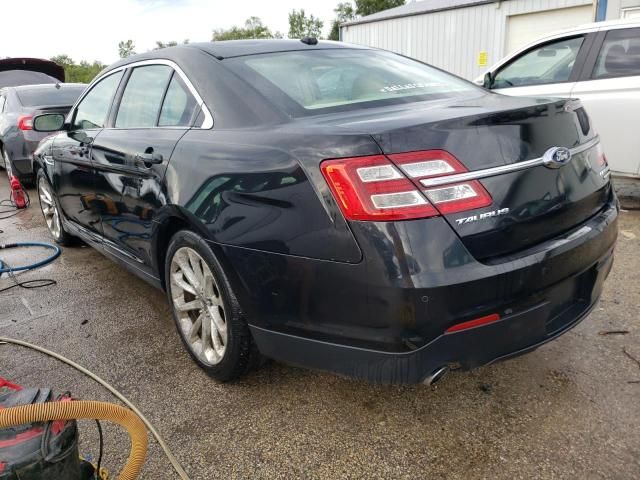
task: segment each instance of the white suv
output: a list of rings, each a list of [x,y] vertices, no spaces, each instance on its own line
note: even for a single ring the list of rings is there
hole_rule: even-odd
[[[547,35],[506,57],[492,67],[482,78],[477,78],[475,82],[502,94],[517,96],[538,96],[569,97],[581,99],[602,140],[609,164],[615,175],[640,178],[640,21],[618,20],[585,25]]]

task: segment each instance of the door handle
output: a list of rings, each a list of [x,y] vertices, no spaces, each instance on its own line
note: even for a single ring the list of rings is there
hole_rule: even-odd
[[[137,164],[141,164],[148,168],[152,165],[159,164],[163,162],[163,157],[161,153],[156,153],[150,152],[152,153],[139,153],[135,155],[134,159]]]

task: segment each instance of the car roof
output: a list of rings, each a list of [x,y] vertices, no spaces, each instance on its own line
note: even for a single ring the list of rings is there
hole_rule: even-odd
[[[314,45],[310,45],[299,40],[293,39],[268,39],[263,40],[242,40],[220,41],[190,44],[194,47],[198,48],[219,58],[229,58],[250,55],[291,51],[321,50],[326,49],[355,48],[367,49],[368,47],[356,45],[352,45],[341,42],[327,41],[319,41]]]
[[[274,53],[290,51],[302,51],[336,49],[370,49],[369,47],[341,42],[327,41],[319,41],[314,45],[308,45],[300,40],[288,39],[262,39],[258,40],[236,40],[192,43],[155,50],[135,55],[122,59],[107,67],[97,76],[100,77],[105,73],[128,64],[146,60],[163,59],[177,60],[195,50],[203,51],[221,60],[227,58],[268,53]]]

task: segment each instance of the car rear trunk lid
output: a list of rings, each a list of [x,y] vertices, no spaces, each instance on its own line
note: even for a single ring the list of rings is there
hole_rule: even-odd
[[[596,135],[582,106],[574,100],[511,98],[491,94],[455,102],[448,101],[386,116],[386,125],[376,114],[370,113],[367,118],[351,119],[346,128],[369,129],[384,153],[392,160],[399,153],[438,150],[450,153],[476,178],[491,196],[492,203],[481,208],[448,214],[441,209],[443,215],[476,259],[486,261],[523,250],[568,231],[581,224],[601,210],[611,196],[607,167]],[[572,158],[561,166],[551,161],[551,154],[556,146],[571,150]],[[422,190],[444,187],[451,182],[442,178],[414,180]],[[546,153],[547,166],[542,161]]]

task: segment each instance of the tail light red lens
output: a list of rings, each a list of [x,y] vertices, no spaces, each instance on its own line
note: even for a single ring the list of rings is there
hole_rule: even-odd
[[[324,161],[321,165],[322,172],[345,217],[352,220],[367,220],[384,221],[423,218],[453,213],[485,207],[492,204],[491,197],[478,180],[442,185],[437,187],[425,189],[419,180],[462,173],[469,171],[452,155],[442,149],[394,154],[340,159]]]
[[[18,118],[18,127],[19,129],[24,131],[33,129],[33,117],[30,115],[23,115]]]
[[[439,214],[436,210],[409,179],[400,173],[397,168],[383,155],[330,160],[321,163],[321,170],[341,210],[347,219],[377,221],[401,220],[430,217]]]
[[[405,174],[421,187],[420,180],[468,172],[463,164],[448,152],[441,150],[429,150],[388,155],[390,159],[402,169]],[[492,198],[479,181],[469,181],[461,183],[449,184],[423,190],[424,193],[441,214],[445,215],[485,207],[492,204]]]

